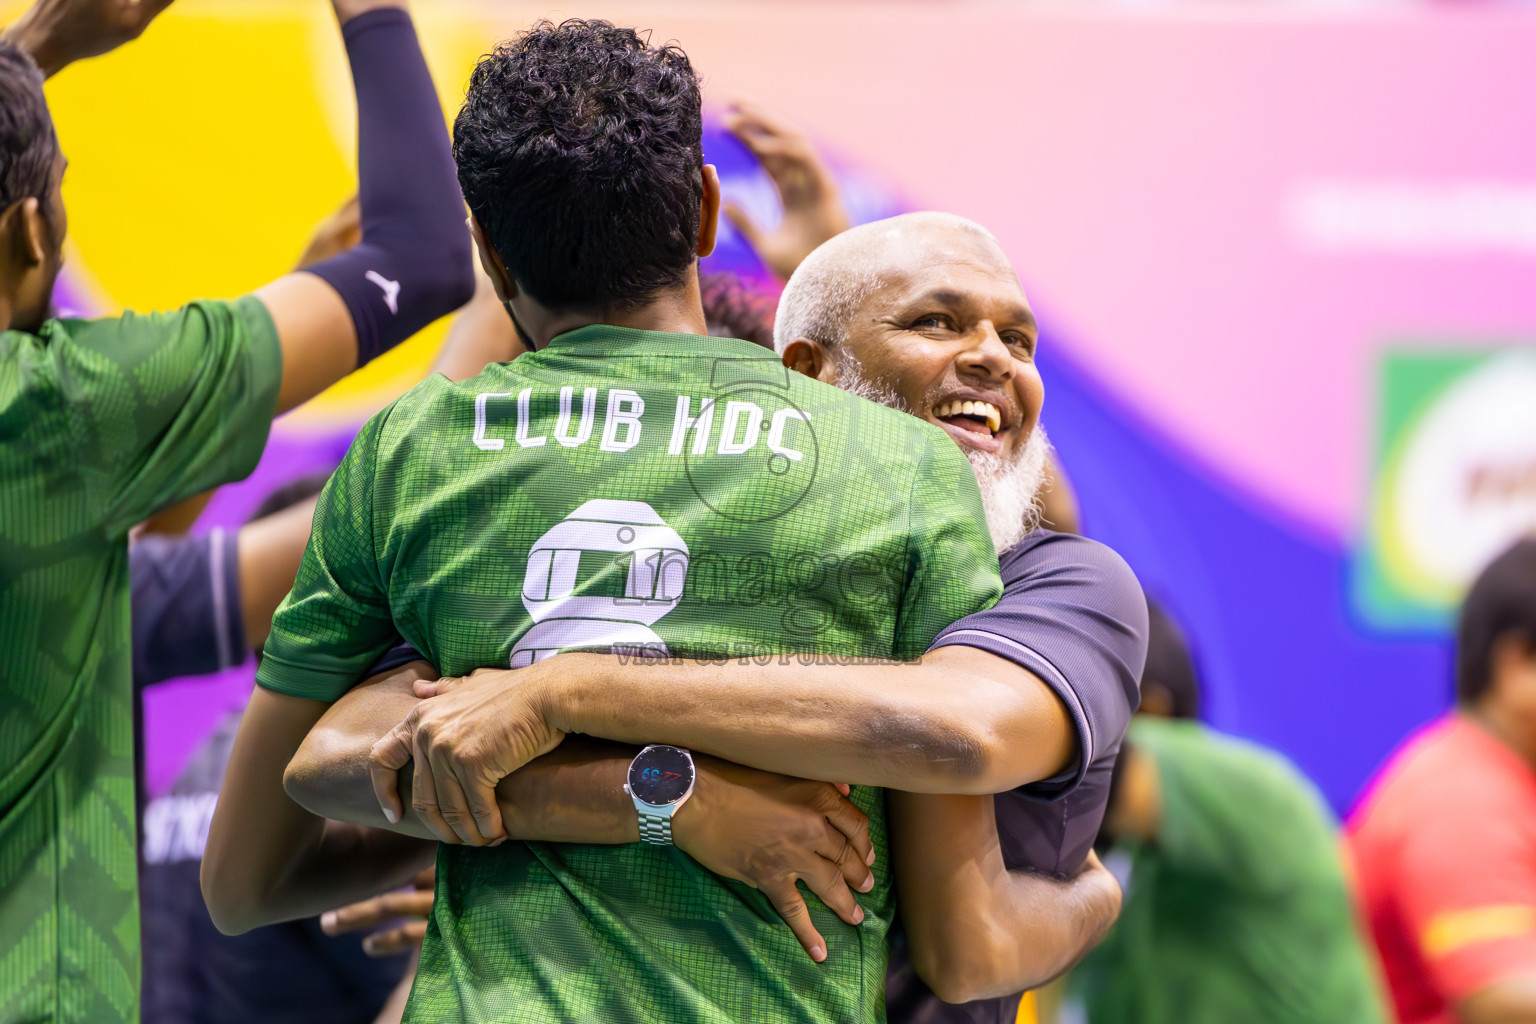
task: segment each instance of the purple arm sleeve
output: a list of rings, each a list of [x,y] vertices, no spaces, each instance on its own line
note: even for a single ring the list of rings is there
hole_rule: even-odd
[[[367,12],[345,22],[342,31],[355,85],[358,114],[358,174],[362,238],[357,246],[306,269],[332,286],[346,303],[356,328],[360,366],[469,301],[474,291],[470,237],[442,111],[409,15],[401,9],[387,8]]]

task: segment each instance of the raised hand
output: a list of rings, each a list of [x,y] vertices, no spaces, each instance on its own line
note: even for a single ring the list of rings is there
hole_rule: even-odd
[[[814,248],[851,226],[834,177],[813,148],[807,135],[796,127],[744,103],[732,104],[724,118],[724,126],[756,156],[779,192],[784,212],[779,225],[770,231],[759,226],[738,204],[727,202],[724,213],[774,273],[785,280]]]
[[[468,677],[417,684],[417,696],[432,696],[416,705],[402,722],[375,744],[370,754],[370,775],[381,808],[389,822],[399,822],[403,812],[398,786],[398,771],[413,760],[412,809],[441,842],[482,846],[507,837],[494,787],[529,761],[555,748],[565,735],[549,726],[544,716],[538,682],[543,677],[533,670],[481,670]]]
[[[802,882],[844,921],[857,926],[865,916],[852,891],[869,892],[875,881],[869,869],[876,859],[866,816],[846,797],[847,787],[798,779],[752,769],[710,757],[695,755],[697,775],[693,796],[677,812],[672,825],[675,844],[712,872],[751,885],[764,893],[814,961],[826,959],[826,941],[816,929],[797,883]]]
[[[352,18],[375,9],[392,7],[403,8],[407,6],[405,0],[332,0],[332,5],[339,22],[344,24]]]
[[[412,888],[381,894],[372,898],[321,914],[321,929],[330,936],[379,928],[383,924],[405,920],[393,927],[372,932],[363,939],[363,949],[369,956],[382,957],[422,946],[434,901],[435,867],[419,873],[413,880]]]
[[[361,240],[362,233],[359,197],[354,193],[339,208],[317,224],[311,237],[295,268],[300,270],[323,261],[357,245]]]
[[[154,18],[170,5],[173,0],[38,0],[5,32],[5,38],[30,54],[46,75],[51,76],[73,61],[103,54],[139,37]]]

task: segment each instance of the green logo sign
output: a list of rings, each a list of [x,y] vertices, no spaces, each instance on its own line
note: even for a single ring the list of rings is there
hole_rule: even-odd
[[[1512,348],[1495,351],[1394,351],[1384,355],[1379,372],[1379,400],[1367,532],[1353,575],[1356,606],[1374,625],[1441,630],[1449,625],[1467,586],[1486,562],[1519,536],[1536,528],[1536,348]]]

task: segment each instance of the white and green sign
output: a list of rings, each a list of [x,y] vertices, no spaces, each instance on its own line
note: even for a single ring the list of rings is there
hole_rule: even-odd
[[[1439,629],[1449,625],[1467,586],[1487,561],[1522,534],[1536,530],[1536,346],[1487,351],[1395,351],[1384,355],[1379,374],[1377,427],[1367,533],[1355,575],[1355,595],[1360,610],[1376,625]]]

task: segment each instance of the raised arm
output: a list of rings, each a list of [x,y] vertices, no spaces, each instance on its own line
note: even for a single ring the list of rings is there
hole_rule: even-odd
[[[805,131],[753,105],[737,102],[728,107],[723,120],[724,126],[756,157],[774,185],[783,206],[778,224],[771,229],[761,226],[737,202],[727,202],[723,213],[780,280],[787,280],[814,248],[850,227],[850,219],[834,175],[816,151]]]
[[[256,290],[277,328],[283,354],[283,375],[277,408],[288,410],[470,299],[473,289],[471,244],[442,112],[410,18],[401,4],[362,0],[334,0],[355,84],[358,114],[358,163],[361,240],[352,248]]]
[[[155,17],[169,6],[172,0],[39,0],[5,31],[3,38],[29,53],[45,75],[50,77],[72,62],[104,54],[140,36]]]
[[[1536,1021],[1536,966],[1524,965],[1525,974],[1507,977],[1481,989],[1457,1004],[1457,1019],[1465,1024],[1529,1024]]]
[[[361,240],[353,247],[304,271],[287,275],[255,291],[274,323],[282,353],[282,374],[276,411],[286,411],[469,300],[473,290],[471,243],[442,112],[408,14],[398,0],[333,0],[354,78],[358,111],[358,161]],[[104,53],[136,37],[171,0],[40,0],[5,32],[5,38],[30,53],[48,75],[77,59]]]
[[[1119,914],[1122,893],[1113,876],[1092,856],[1073,877],[1064,880],[1007,868],[1002,855],[992,797],[922,795],[892,792],[888,794],[894,871],[914,970],[943,1002],[958,1003],[1003,996],[1037,987],[1068,970],[1100,941]]]

